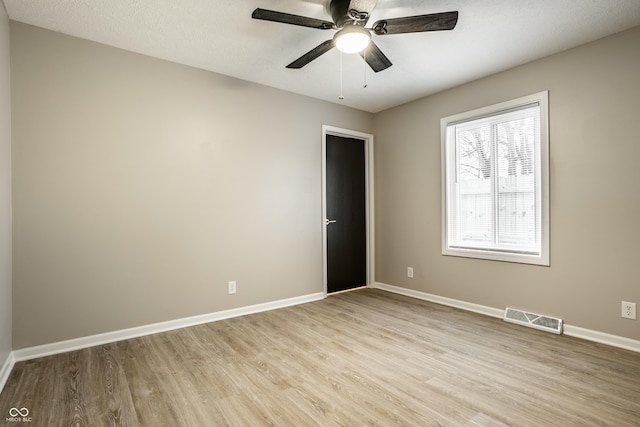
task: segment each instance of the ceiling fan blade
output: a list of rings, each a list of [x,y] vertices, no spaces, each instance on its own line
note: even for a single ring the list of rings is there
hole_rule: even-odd
[[[257,19],[301,26],[325,30],[335,28],[335,25],[331,22],[319,19],[312,18],[275,11],[258,8],[253,11],[252,16],[253,19]]]
[[[408,33],[431,31],[452,30],[456,25],[458,18],[458,11],[440,13],[382,20],[375,22],[372,28],[375,34],[380,35]]]
[[[330,50],[334,47],[334,43],[333,38],[324,42],[291,63],[285,68],[298,69],[303,67],[309,63]]]
[[[390,67],[392,64],[391,62],[378,47],[372,40],[366,49],[359,53],[368,64],[376,73]]]

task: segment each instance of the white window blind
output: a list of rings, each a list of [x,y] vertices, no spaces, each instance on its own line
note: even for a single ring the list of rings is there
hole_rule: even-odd
[[[546,120],[540,120],[546,112],[546,91],[543,99],[534,96],[443,119],[444,218],[443,231],[443,253],[447,255],[457,255],[542,264],[548,264],[546,233],[546,206],[543,200],[548,184],[544,174],[548,169],[545,161],[547,141],[540,128],[546,129]]]

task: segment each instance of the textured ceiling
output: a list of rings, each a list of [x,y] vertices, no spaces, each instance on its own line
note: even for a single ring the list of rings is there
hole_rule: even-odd
[[[340,92],[340,55],[335,48],[300,70],[289,70],[284,66],[333,35],[334,30],[319,30],[251,19],[251,12],[258,7],[327,20],[331,20],[324,0],[3,0],[11,19],[132,51],[212,71],[372,112],[376,112],[615,33],[640,25],[640,0],[534,0],[526,1],[504,0],[379,0],[369,22],[383,18],[390,18],[458,10],[459,14],[458,26],[452,31],[376,36],[374,40],[394,65],[378,73],[373,73],[358,55],[343,55],[343,100],[337,99]]]

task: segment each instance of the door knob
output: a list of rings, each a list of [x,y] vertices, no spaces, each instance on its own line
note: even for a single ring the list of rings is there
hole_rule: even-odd
[[[330,224],[338,222],[336,221],[338,220],[333,220],[325,219],[325,225],[329,225]]]

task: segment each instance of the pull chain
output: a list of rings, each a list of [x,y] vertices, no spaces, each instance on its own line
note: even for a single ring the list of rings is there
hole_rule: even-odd
[[[364,82],[363,84],[363,88],[367,88],[368,85],[367,80],[367,69],[366,54],[366,50],[365,48],[362,55],[364,60],[363,63],[363,78]]]
[[[343,90],[343,55],[341,51],[340,54],[340,93],[338,97],[339,100],[343,100],[344,99]]]

